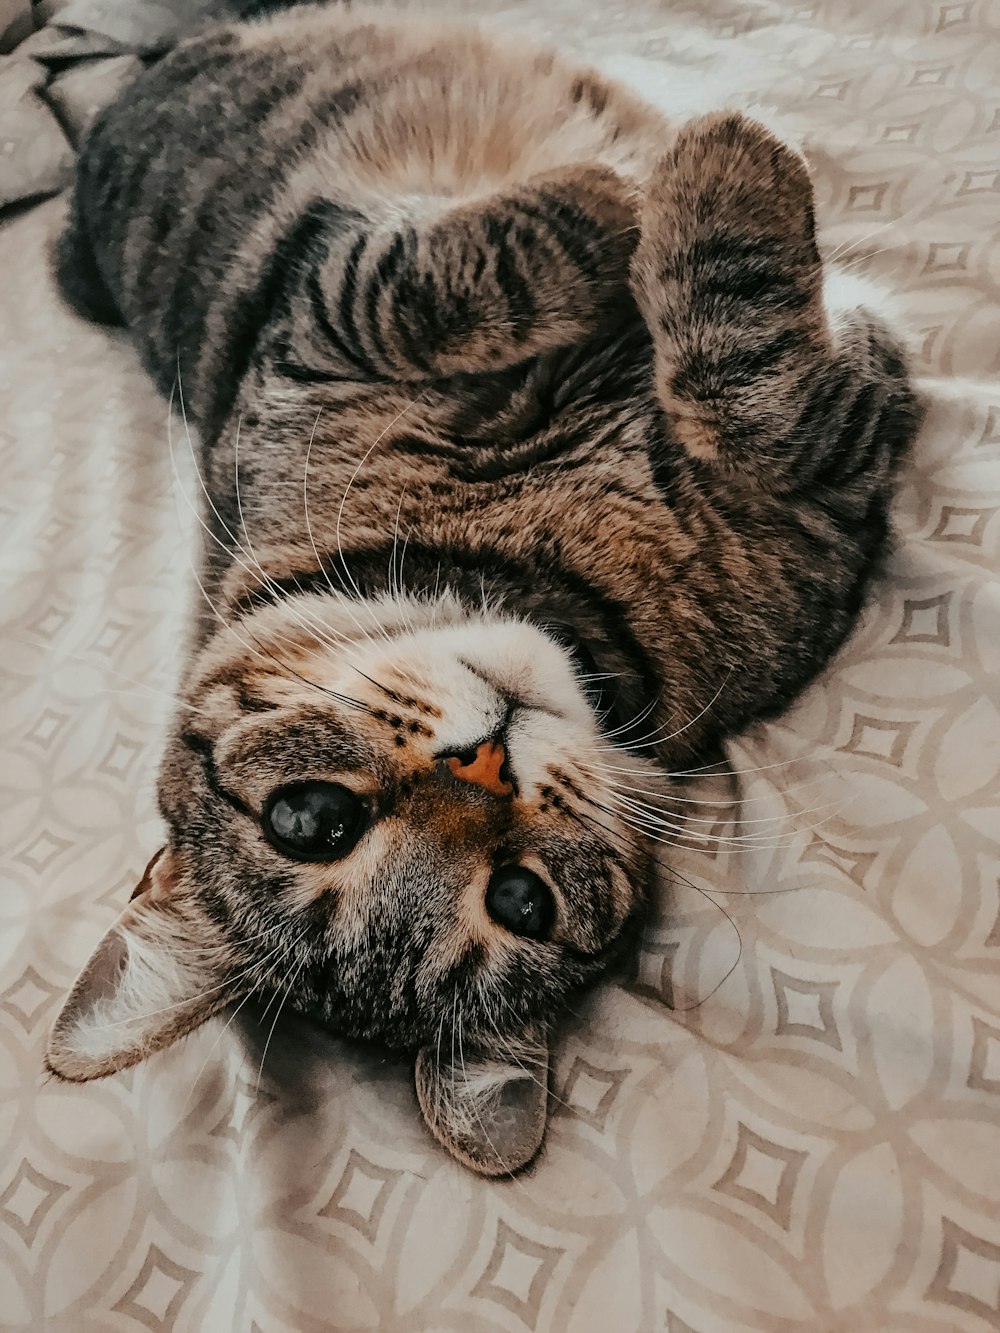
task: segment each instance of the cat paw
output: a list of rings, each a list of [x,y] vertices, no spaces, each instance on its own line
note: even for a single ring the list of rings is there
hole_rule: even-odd
[[[787,242],[789,262],[817,266],[812,185],[807,165],[801,155],[760,122],[740,112],[717,112],[691,120],[679,128],[669,150],[656,166],[647,190],[645,219],[662,230],[673,223],[679,235],[690,240],[708,233],[730,232],[735,237]]]
[[[738,176],[744,173],[751,183],[774,174],[775,184],[787,178],[797,178],[797,184],[811,192],[808,169],[804,157],[760,120],[740,111],[719,111],[696,117],[680,125],[671,146],[673,156],[691,158],[714,174]]]
[[[684,124],[653,173],[644,203],[641,234],[632,268],[633,295],[653,337],[656,393],[677,438],[690,454],[701,459],[738,458],[748,443],[783,439],[802,407],[802,386],[827,354],[828,336],[822,304],[822,268],[815,242],[811,183],[803,159],[762,124],[742,114],[717,113]]]

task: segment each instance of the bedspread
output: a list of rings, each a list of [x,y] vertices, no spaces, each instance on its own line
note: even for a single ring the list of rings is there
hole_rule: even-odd
[[[0,230],[0,849],[0,1328],[65,1333],[162,1330],[202,1333],[320,1333],[327,1330],[600,1333],[771,1331],[933,1333],[1000,1329],[1000,76],[998,0],[703,0],[703,4],[560,0],[475,7],[488,21],[545,31],[681,113],[725,103],[765,103],[804,144],[815,172],[823,246],[894,289],[928,414],[895,509],[900,543],[859,630],[790,714],[729,746],[730,777],[693,788],[705,846],[670,858],[685,878],[659,892],[633,982],[604,989],[584,1005],[558,1051],[547,1147],[533,1171],[505,1184],[475,1179],[443,1155],[420,1125],[406,1065],[266,1013],[222,1017],[138,1069],[85,1087],[61,1084],[40,1073],[47,1028],[77,970],[124,903],[161,835],[152,791],[191,580],[193,477],[188,439],[144,377],[125,338],[83,324],[63,308],[47,274],[46,254],[62,213],[61,188],[86,119],[124,77],[211,4],[97,0],[4,0],[0,7],[0,201],[12,212]]]

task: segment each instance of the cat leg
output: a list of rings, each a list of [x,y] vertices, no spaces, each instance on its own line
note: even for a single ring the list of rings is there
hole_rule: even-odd
[[[628,304],[628,265],[638,237],[635,190],[607,167],[588,166],[565,169],[475,202],[462,202],[423,221],[358,229],[351,241],[331,249],[314,275],[312,308],[328,329],[328,341],[360,376],[410,380],[498,370],[588,335]]]
[[[656,390],[674,436],[694,457],[714,463],[719,470],[778,491],[801,483],[824,465],[823,452],[846,449],[851,428],[861,443],[895,396],[909,403],[904,366],[886,332],[862,311],[844,327],[831,332],[823,303],[823,273],[815,238],[812,188],[804,161],[761,125],[737,113],[719,113],[685,125],[653,174],[642,215],[642,233],[632,265],[633,290],[653,337]]]

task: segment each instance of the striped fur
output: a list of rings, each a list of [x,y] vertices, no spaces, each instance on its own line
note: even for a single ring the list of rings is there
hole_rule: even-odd
[[[574,994],[603,974],[626,946],[648,890],[650,833],[684,837],[669,774],[716,754],[721,740],[784,708],[824,665],[852,626],[887,535],[887,503],[919,417],[898,349],[871,314],[827,310],[806,166],[756,122],[725,113],[675,127],[624,90],[545,51],[426,21],[307,8],[259,22],[207,30],[145,73],[95,125],[85,149],[57,264],[66,294],[83,315],[126,324],[163,393],[180,395],[198,432],[207,491],[205,585],[212,607],[199,624],[159,790],[170,839],[158,874],[168,893],[145,888],[85,973],[49,1046],[51,1068],[76,1079],[132,1062],[246,990],[271,991],[341,1030],[416,1051],[419,1101],[432,1132],[460,1159],[487,1175],[518,1168],[536,1152],[544,1127],[547,1037]],[[374,815],[355,852],[334,865],[285,862],[260,834],[260,810],[270,791],[299,777],[337,780],[363,794]],[[523,940],[495,925],[484,908],[485,885],[498,858],[518,861],[550,882],[558,908],[551,940]],[[143,1013],[127,961],[130,920],[141,921],[143,968],[157,938],[168,956],[182,920],[203,940],[201,968],[159,966],[156,1008],[175,985],[171,1026]],[[510,797],[452,779],[439,759],[502,733],[511,766]],[[109,1009],[107,970],[121,972],[117,1022],[134,1035],[115,1053],[87,1027]],[[97,1004],[85,977],[104,976]]]

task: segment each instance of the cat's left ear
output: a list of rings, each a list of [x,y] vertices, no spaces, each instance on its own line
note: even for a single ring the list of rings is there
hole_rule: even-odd
[[[86,1081],[125,1069],[194,1029],[234,998],[233,991],[220,967],[224,956],[203,913],[198,911],[174,853],[166,847],[150,862],[126,909],[104,937],[79,976],[53,1026],[45,1056],[49,1071],[71,1081]]]
[[[426,1123],[437,1140],[464,1165],[484,1176],[499,1176],[515,1172],[535,1158],[544,1137],[547,1113],[549,1049],[542,1041],[526,1043],[518,1053],[517,1063],[466,1052],[457,1061],[451,1050],[429,1046],[422,1049],[417,1058],[415,1076],[417,1097]]]

